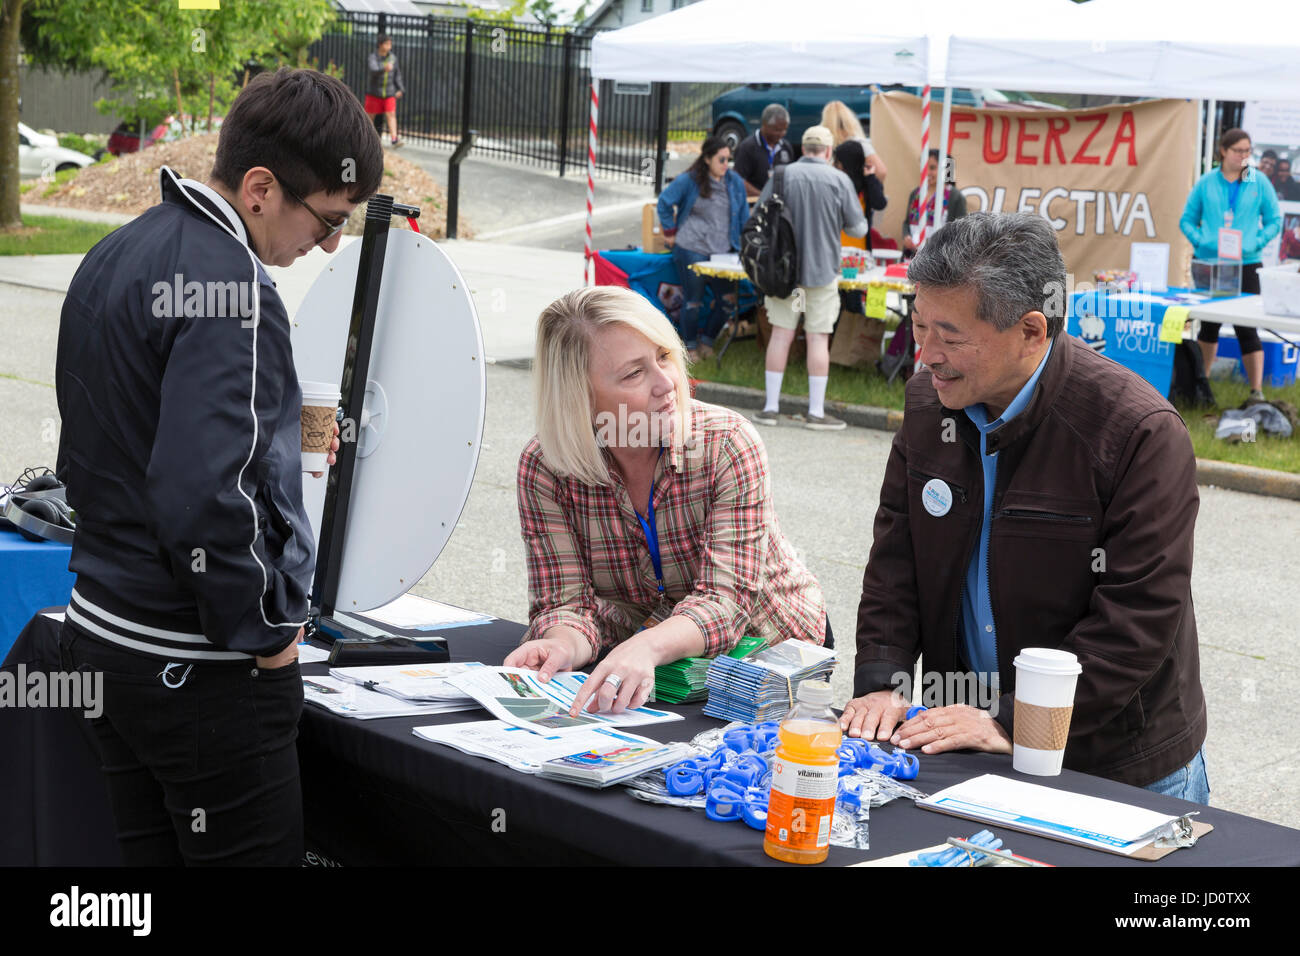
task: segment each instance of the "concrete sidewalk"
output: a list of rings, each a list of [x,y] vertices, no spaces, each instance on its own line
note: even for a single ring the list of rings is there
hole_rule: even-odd
[[[450,241],[440,243],[466,280],[476,303],[488,361],[514,361],[532,357],[535,323],[541,310],[557,297],[583,284],[583,258],[582,253],[524,247],[502,243],[471,241]],[[81,261],[82,255],[0,256],[0,283],[64,293]],[[311,285],[333,258],[318,247],[290,267],[268,267],[291,317],[296,314]],[[356,241],[358,237],[343,237],[340,248]],[[38,208],[30,214],[37,215],[49,211]]]

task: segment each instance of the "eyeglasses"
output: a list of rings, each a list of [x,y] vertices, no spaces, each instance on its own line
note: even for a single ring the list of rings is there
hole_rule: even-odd
[[[1236,155],[1243,156],[1250,155],[1253,147],[1248,147],[1242,148],[1231,148],[1227,151]]]
[[[334,223],[324,217],[284,182],[281,178],[279,181],[286,194],[306,208],[327,230],[326,234],[316,239],[316,244],[320,245],[337,235],[347,224],[347,217],[343,217],[340,222]]]

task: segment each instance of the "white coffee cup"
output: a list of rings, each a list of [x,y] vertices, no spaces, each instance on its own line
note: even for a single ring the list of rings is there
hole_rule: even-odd
[[[1078,677],[1082,669],[1074,653],[1049,648],[1024,648],[1014,660],[1016,671],[1013,755],[1013,768],[1020,772],[1037,775],[1058,775],[1061,771]]]
[[[299,381],[303,397],[301,419],[303,472],[324,472],[327,468],[327,460],[334,435],[333,429],[341,396],[338,384],[306,381]]]

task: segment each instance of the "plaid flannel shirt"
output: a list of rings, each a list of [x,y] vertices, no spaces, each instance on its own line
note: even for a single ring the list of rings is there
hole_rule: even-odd
[[[550,470],[536,436],[526,446],[519,461],[517,493],[528,568],[529,626],[523,641],[542,637],[553,625],[569,625],[588,638],[595,657],[632,635],[650,616],[684,615],[695,623],[705,638],[705,657],[726,652],[748,633],[774,642],[794,638],[823,643],[826,620],[825,602],[818,582],[796,557],[777,524],[764,446],[750,422],[732,411],[692,400],[694,447],[667,450],[656,467],[653,494],[666,598],[661,604],[649,551],[632,502],[607,450],[612,485],[592,486]]]

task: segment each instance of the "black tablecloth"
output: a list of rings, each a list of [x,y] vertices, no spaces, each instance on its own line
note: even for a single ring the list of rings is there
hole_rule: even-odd
[[[487,719],[485,711],[363,721],[342,718],[308,705],[304,710],[299,739],[307,846],[320,860],[345,864],[528,864],[597,863],[695,865],[780,865],[762,853],[762,835],[741,823],[717,823],[694,811],[640,803],[618,787],[598,791],[536,778],[413,736],[413,726]],[[91,750],[78,729],[79,711],[0,708],[0,864],[93,865],[119,862],[104,785]],[[1300,832],[1218,809],[1204,808],[1100,778],[1066,771],[1050,785],[1168,812],[1202,811],[1199,818],[1216,828],[1195,847],[1148,864],[1011,831],[994,829],[1016,852],[1062,865],[1174,867],[1300,864]],[[969,835],[981,825],[922,810],[903,799],[872,811],[870,852],[832,847],[828,863],[841,866],[940,843],[950,835]],[[922,757],[917,786],[930,793],[988,771],[1040,783],[1045,780],[1014,773],[1008,756],[962,752]],[[501,621],[446,632],[454,659],[499,663],[523,632],[520,625]],[[22,632],[5,664],[57,669],[57,621],[37,615]],[[703,716],[698,705],[668,707],[685,715],[684,721],[635,730],[660,740],[684,740],[720,722]],[[325,673],[326,664],[304,665],[304,674]]]

